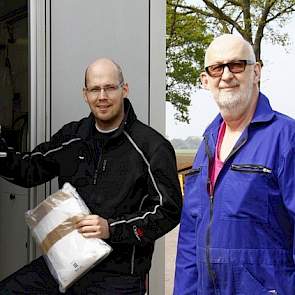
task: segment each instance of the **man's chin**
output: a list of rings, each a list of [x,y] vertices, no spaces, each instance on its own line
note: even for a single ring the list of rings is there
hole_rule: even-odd
[[[108,120],[110,117],[110,112],[107,110],[100,110],[96,112],[96,117],[102,120]]]
[[[233,110],[234,110],[238,108],[239,104],[239,102],[238,101],[228,100],[224,101],[226,100],[217,100],[216,102],[218,107],[220,108],[218,109]]]

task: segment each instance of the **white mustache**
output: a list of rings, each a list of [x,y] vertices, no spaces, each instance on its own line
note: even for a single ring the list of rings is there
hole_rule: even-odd
[[[224,86],[220,86],[219,89],[223,89],[232,88],[239,86],[239,83],[235,83],[228,85]]]

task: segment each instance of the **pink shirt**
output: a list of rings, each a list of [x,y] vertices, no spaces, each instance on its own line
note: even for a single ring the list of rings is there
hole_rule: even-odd
[[[212,194],[218,175],[220,172],[224,164],[219,158],[220,150],[222,142],[224,137],[226,126],[224,120],[221,125],[219,130],[218,135],[215,151],[214,160],[210,173],[210,180],[211,184],[210,193]]]

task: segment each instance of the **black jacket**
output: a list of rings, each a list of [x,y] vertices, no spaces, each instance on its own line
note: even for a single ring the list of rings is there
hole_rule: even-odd
[[[177,174],[175,154],[171,144],[160,134],[137,119],[129,100],[124,99],[125,117],[119,129],[102,144],[99,140],[94,118],[92,114],[78,122],[72,122],[66,125],[55,134],[50,141],[40,144],[30,153],[17,153],[9,148],[7,159],[0,158],[0,173],[6,179],[21,186],[30,187],[46,182],[57,176],[60,188],[65,182],[72,183],[93,214],[97,214],[108,220],[111,236],[107,241],[113,249],[112,253],[106,259],[96,266],[96,270],[116,273],[140,275],[149,272],[155,240],[174,228],[179,223],[181,207],[181,196]]]

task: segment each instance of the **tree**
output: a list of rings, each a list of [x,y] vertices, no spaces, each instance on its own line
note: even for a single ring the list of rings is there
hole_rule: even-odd
[[[286,46],[289,40],[287,34],[279,32],[279,29],[283,27],[290,18],[295,9],[295,0],[286,0],[282,1],[270,0],[208,0],[199,0],[197,5],[187,4],[185,1],[167,0],[167,29],[169,33],[167,36],[167,42],[169,46],[170,36],[178,35],[177,26],[173,26],[173,20],[171,23],[171,11],[175,13],[174,19],[183,19],[182,22],[189,25],[188,19],[192,25],[195,20],[195,24],[204,22],[200,29],[204,29],[203,33],[206,38],[205,43],[209,40],[212,35],[216,36],[222,33],[232,33],[237,32],[253,46],[256,58],[262,65],[261,54],[261,47],[262,39],[268,40],[275,44]],[[176,98],[178,102],[174,102],[176,109],[182,102],[181,97],[184,96],[189,101],[185,100],[185,108],[181,105],[181,110],[185,110],[184,115],[181,119],[188,122],[187,108],[190,103],[189,97],[192,87],[196,85],[192,83],[186,88],[185,93]],[[174,52],[174,67],[177,68],[178,61],[182,62],[182,56],[179,54],[180,50]],[[169,78],[173,80],[174,85],[178,85],[182,80],[181,76],[172,77],[166,76],[169,83]],[[197,59],[194,63],[200,70],[203,59],[196,55],[192,57]],[[172,101],[169,95],[167,90],[167,100]],[[168,66],[170,56],[167,52]],[[188,44],[191,41],[186,40]],[[275,25],[277,29],[274,29]]]
[[[180,121],[189,122],[188,111],[188,107],[190,104],[190,95],[192,90],[198,83],[198,78],[202,67],[205,50],[213,38],[207,32],[205,19],[202,17],[196,17],[193,15],[187,15],[183,14],[178,11],[178,5],[184,5],[184,0],[168,0],[167,4],[166,47],[166,58],[167,62],[166,75],[167,79],[166,84],[166,100],[173,104],[177,111],[175,118]]]

